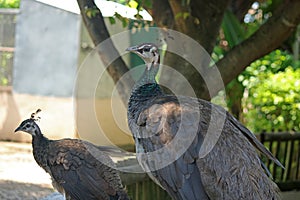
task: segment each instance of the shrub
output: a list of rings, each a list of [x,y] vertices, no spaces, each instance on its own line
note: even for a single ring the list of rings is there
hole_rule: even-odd
[[[300,69],[295,69],[289,65],[285,70],[274,74],[272,70],[266,70],[257,74],[256,78],[252,78],[247,84],[245,92],[244,106],[245,110],[244,114],[244,118],[248,127],[255,132],[278,130],[292,130],[299,131],[300,129],[300,79]],[[269,65],[275,67],[276,63],[269,62]]]

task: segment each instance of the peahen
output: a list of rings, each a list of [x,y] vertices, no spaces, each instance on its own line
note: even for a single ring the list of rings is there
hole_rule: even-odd
[[[146,68],[143,74],[133,87],[128,105],[128,125],[134,137],[138,159],[144,170],[148,172],[151,178],[165,189],[173,199],[179,200],[212,199],[279,199],[279,190],[277,186],[265,173],[256,149],[280,166],[283,167],[279,161],[262,145],[252,133],[230,114],[221,107],[204,100],[190,97],[169,95],[165,94],[155,79],[160,63],[160,58],[158,47],[151,43],[145,43],[127,48],[127,50],[136,54],[144,60]],[[217,127],[223,123],[222,128]]]
[[[32,137],[33,155],[38,165],[44,169],[52,178],[52,184],[55,189],[61,193],[64,194],[67,200],[81,200],[85,199],[94,200],[129,200],[118,173],[114,168],[114,164],[108,154],[108,150],[109,148],[96,146],[89,142],[77,139],[71,139],[51,140],[45,137],[36,123],[36,114],[41,110],[37,110],[37,112],[32,114],[30,118],[23,121],[15,131],[23,131],[29,133]]]

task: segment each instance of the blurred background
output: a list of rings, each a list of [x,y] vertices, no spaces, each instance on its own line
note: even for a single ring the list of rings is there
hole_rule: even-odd
[[[126,114],[126,101],[115,88],[116,78],[109,72],[105,71],[107,64],[101,60],[101,53],[94,49],[96,38],[105,39],[102,35],[95,35],[87,28],[88,20],[97,15],[103,18],[109,35],[116,44],[121,36],[122,43],[115,46],[126,66],[136,66],[143,63],[134,55],[124,54],[125,47],[148,41],[161,42],[162,37],[172,37],[153,30],[149,27],[170,28],[186,34],[202,44],[218,67],[224,80],[225,89],[217,89],[215,94],[208,96],[208,92],[203,92],[200,78],[194,77],[192,69],[183,72],[195,89],[197,96],[211,101],[224,107],[256,134],[261,140],[278,158],[286,166],[286,170],[282,170],[265,160],[274,179],[285,192],[285,199],[293,199],[300,188],[300,111],[300,72],[299,49],[300,37],[299,14],[286,15],[288,6],[293,3],[282,0],[267,0],[253,1],[249,0],[227,1],[169,1],[135,1],[131,0],[107,1],[98,0],[86,2],[95,2],[96,8],[83,10],[77,6],[80,1],[70,0],[0,0],[0,159],[0,199],[37,199],[52,193],[49,177],[34,163],[31,153],[31,137],[27,134],[14,134],[14,130],[22,120],[29,118],[31,113],[40,108],[42,111],[39,125],[46,136],[52,139],[58,139],[66,137],[84,139],[99,145],[116,145],[127,150],[134,151],[134,143],[127,127]],[[143,176],[144,180],[131,181],[129,189],[134,199],[153,199],[154,192],[157,199],[168,199],[166,194]],[[167,53],[163,53],[166,64],[178,63],[176,70],[180,71],[180,65],[184,62]],[[280,13],[293,23],[286,28],[278,21]],[[21,197],[12,195],[18,187]],[[36,173],[23,174],[27,169]],[[114,40],[115,34],[123,34]]]

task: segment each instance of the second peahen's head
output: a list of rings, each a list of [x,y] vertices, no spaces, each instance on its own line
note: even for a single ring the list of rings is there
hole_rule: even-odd
[[[34,119],[27,119],[23,121],[15,131],[16,132],[21,131],[31,134],[32,136],[36,136],[36,133],[39,129],[37,124],[36,124]]]
[[[15,132],[22,131],[28,133],[33,136],[35,136],[39,134],[41,134],[40,131],[39,127],[36,123],[37,120],[39,120],[39,117],[36,117],[37,113],[41,111],[39,108],[36,112],[31,114],[31,118],[24,120],[15,130]]]

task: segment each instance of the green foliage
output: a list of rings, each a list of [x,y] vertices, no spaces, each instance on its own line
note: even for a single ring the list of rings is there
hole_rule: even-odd
[[[223,32],[227,42],[228,42],[229,47],[231,48],[238,44],[245,39],[246,35],[246,29],[244,29],[243,25],[239,22],[235,15],[230,11],[226,11],[224,17],[222,25]]]
[[[224,16],[221,27],[222,28],[221,33],[218,39],[219,44],[215,46],[212,55],[213,60],[216,62],[223,57],[226,53],[226,52],[246,39],[251,35],[259,28],[261,24],[257,22],[249,23],[240,22],[237,18],[231,11],[227,10],[224,15]]]
[[[133,24],[132,21],[134,20],[131,20],[123,16],[116,12],[113,17],[109,17],[109,20],[111,24],[116,24],[116,22],[117,20],[121,22],[123,27],[136,28],[138,29],[150,26],[154,24],[152,22],[144,21],[142,16],[139,12],[143,10],[143,7],[146,7],[151,8],[152,6],[152,1],[150,0],[112,0],[110,1],[116,2],[120,4],[125,5],[131,8],[133,8],[137,10],[137,14],[134,16],[136,19]]]
[[[190,17],[190,13],[188,12],[180,12],[175,15],[175,19],[182,18],[185,20],[189,17]]]
[[[244,75],[240,75],[239,79],[243,84],[246,89],[246,93],[247,95],[244,100],[244,119],[248,127],[255,132],[278,130],[291,130],[300,131],[300,67],[299,62],[293,62],[292,56],[288,53],[277,50],[268,55],[252,63],[245,71]]]
[[[19,8],[20,6],[20,0],[0,0],[0,8]]]
[[[258,80],[259,81],[264,79],[268,79],[269,73],[273,73],[274,74],[283,71],[288,67],[292,67],[295,69],[299,67],[299,63],[293,61],[293,56],[290,54],[286,52],[280,50],[276,50],[260,59],[257,60],[251,63],[242,74],[238,76],[238,80],[242,83],[245,88],[251,88],[253,84],[256,84]]]
[[[255,61],[235,80],[226,86],[227,95],[226,97],[227,105],[232,113],[239,100],[243,98],[243,93],[248,95],[243,100],[243,120],[250,129],[255,132],[278,130],[300,130],[300,114],[298,111],[300,107],[300,95],[299,91],[300,77],[299,62],[294,62],[291,54],[280,50],[276,50],[262,58]],[[257,20],[258,18],[254,15],[254,21],[247,23],[240,23],[231,12],[226,11],[222,25],[223,35],[220,42],[221,45],[217,46],[214,50],[213,58],[215,61],[221,59],[226,52],[228,50],[235,46],[255,32],[263,20]]]
[[[255,132],[278,130],[300,130],[300,115],[298,111],[300,107],[300,90],[298,85],[300,76],[299,63],[293,61],[293,56],[287,52],[276,50],[262,58],[255,61],[236,79],[226,86],[226,96],[227,106],[232,114],[239,115],[239,113],[234,113],[239,106],[239,101],[243,98],[243,94],[247,95],[243,100],[243,120],[250,129]],[[216,46],[212,58],[216,61],[222,58],[226,53],[230,49],[237,45],[256,31],[263,21],[254,14],[253,20],[247,23],[239,22],[231,11],[226,11],[222,25],[223,34],[220,35],[220,45]],[[267,14],[267,11],[262,12]],[[258,11],[254,13],[260,13]]]
[[[240,22],[237,18],[231,11],[227,10],[225,13],[222,23],[222,30],[219,39],[219,45],[215,46],[214,51],[212,55],[213,60],[216,62],[224,56],[228,50],[232,49],[235,46],[239,44],[256,31],[260,24],[256,22],[254,23],[250,23]],[[235,79],[226,85],[226,103],[229,110],[235,117],[239,118],[242,112],[241,107],[241,100],[243,96],[244,88],[242,84],[236,79]]]
[[[13,56],[13,54],[9,52],[0,52],[0,86],[6,86],[11,85],[11,76],[12,72],[11,71],[11,67]]]
[[[134,2],[138,3],[137,4],[137,8],[138,10],[142,10],[144,6],[145,7],[152,8],[152,1],[150,0],[135,0]],[[128,1],[130,2],[133,0]]]
[[[99,14],[100,12],[97,7],[90,8],[86,7],[84,11],[85,11],[86,15],[90,18],[93,18]]]

